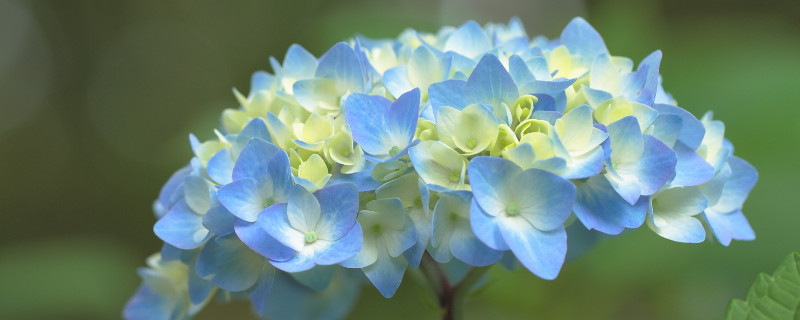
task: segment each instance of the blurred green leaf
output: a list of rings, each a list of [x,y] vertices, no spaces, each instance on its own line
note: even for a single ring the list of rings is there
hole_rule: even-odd
[[[731,301],[725,316],[725,320],[754,319],[800,319],[800,253],[795,252],[790,254],[772,275],[760,274],[749,291],[745,301],[735,299]]]

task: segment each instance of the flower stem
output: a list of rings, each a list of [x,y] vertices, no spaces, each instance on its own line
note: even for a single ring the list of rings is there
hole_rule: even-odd
[[[451,291],[451,296],[449,299],[449,304],[445,310],[445,313],[443,317],[444,320],[464,320],[464,306],[466,298],[470,291],[474,286],[485,274],[489,270],[489,266],[484,267],[473,267],[460,282],[453,287]]]
[[[464,314],[464,305],[466,298],[470,291],[489,269],[489,267],[477,267],[471,268],[462,280],[458,283],[454,285],[449,282],[446,275],[437,262],[426,252],[423,257],[420,266],[423,275],[428,279],[438,298],[439,305],[443,311],[442,320],[463,320]]]

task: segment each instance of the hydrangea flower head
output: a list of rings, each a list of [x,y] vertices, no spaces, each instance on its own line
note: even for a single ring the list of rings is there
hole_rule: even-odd
[[[271,72],[256,71],[248,95],[233,89],[239,107],[224,110],[214,139],[203,141],[190,134],[193,157],[166,182],[153,206],[157,219],[153,231],[165,244],[140,272],[144,282],[124,310],[125,319],[186,319],[197,313],[215,294],[224,299],[248,298],[259,316],[281,319],[342,319],[355,304],[362,283],[368,283],[384,297],[392,297],[406,278],[426,282],[446,310],[475,286],[485,269],[498,263],[512,269],[519,263],[539,278],[554,280],[564,266],[568,248],[587,248],[598,234],[614,235],[645,225],[661,237],[678,242],[695,243],[714,239],[727,247],[734,240],[753,240],[756,235],[742,212],[744,201],[759,177],[754,167],[734,154],[732,143],[724,138],[724,124],[709,113],[699,119],[684,109],[664,90],[659,70],[664,55],[658,49],[637,64],[631,59],[612,55],[598,32],[583,18],[574,18],[557,39],[529,38],[520,20],[482,26],[473,21],[429,33],[407,29],[395,39],[356,38],[338,43],[318,57],[298,45],[290,46],[282,61],[270,57]]]

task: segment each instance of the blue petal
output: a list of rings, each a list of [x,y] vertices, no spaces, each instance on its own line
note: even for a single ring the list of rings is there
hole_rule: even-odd
[[[347,234],[336,240],[335,245],[328,250],[323,252],[318,255],[316,263],[319,265],[331,265],[340,263],[353,257],[361,251],[363,243],[363,232],[360,224],[356,223],[349,230]]]
[[[642,60],[636,72],[628,73],[621,81],[620,86],[619,95],[625,96],[628,100],[641,103],[649,106],[653,104],[658,87],[659,79],[659,67],[662,56],[661,50],[657,50]]]
[[[196,268],[196,261],[191,261],[193,262],[189,265],[188,276],[188,290],[189,296],[191,303],[195,305],[199,305],[206,301],[213,292],[215,287],[213,283],[200,277],[197,273]]]
[[[537,80],[534,79],[519,85],[520,92],[528,94],[533,94],[540,93],[544,94],[553,95],[560,93],[563,93],[564,90],[572,85],[577,79],[559,79],[551,81]]]
[[[537,169],[528,169],[517,175],[511,181],[506,181],[511,187],[506,194],[506,199],[513,199],[519,206],[519,215],[523,217],[537,229],[547,231],[561,227],[568,217],[571,211],[576,192],[575,185],[555,174]]]
[[[283,203],[279,203],[271,206],[258,215],[258,222],[262,229],[268,233],[273,238],[277,240],[286,246],[298,251],[302,250],[305,244],[303,234],[292,227],[287,216],[287,204]]]
[[[393,258],[384,252],[382,255],[380,255],[375,263],[362,269],[364,273],[383,296],[387,298],[392,297],[400,285],[405,271],[408,265],[405,259],[401,257]]]
[[[335,80],[317,78],[300,80],[295,82],[292,89],[297,102],[306,109],[311,112],[317,112],[322,111],[324,107],[335,107],[339,105],[340,94],[337,90]],[[273,135],[276,133],[273,131]]]
[[[743,159],[731,155],[727,160],[732,172],[730,177],[723,187],[720,199],[714,206],[714,210],[724,213],[741,209],[746,198],[749,193],[754,186],[758,178],[758,174],[755,168]]]
[[[335,45],[321,57],[315,75],[316,77],[330,79],[335,81],[338,91],[343,93],[349,90],[351,92],[365,92],[365,73],[360,60],[354,49],[344,42],[340,42]]]
[[[749,241],[755,239],[755,233],[742,212],[737,210],[729,213],[721,213],[712,209],[708,209],[702,214],[710,228],[719,242],[725,246],[728,246],[733,239]]]
[[[345,119],[351,129],[354,141],[367,153],[375,155],[379,155],[388,154],[392,146],[390,144],[391,138],[387,129],[384,117],[390,110],[392,102],[384,97],[359,94],[351,94],[347,99],[345,103]]]
[[[682,120],[680,116],[673,114],[659,113],[657,117],[651,125],[652,127],[652,135],[662,141],[668,146],[673,147],[676,143],[681,132],[681,128],[683,127]]]
[[[410,82],[408,75],[408,71],[405,65],[401,65],[389,69],[384,72],[383,77],[383,82],[388,91],[395,97],[399,97],[401,95],[413,89],[414,87]]]
[[[604,102],[613,98],[614,96],[610,93],[602,90],[594,89],[584,86],[582,86],[582,90],[588,104],[593,107],[598,107]]]
[[[543,94],[539,93],[540,94],[532,94],[537,97],[538,101],[534,104],[534,108],[535,112],[546,112],[550,111],[555,112],[562,112],[564,108],[557,105],[555,98],[547,94]]]
[[[679,107],[665,104],[654,104],[653,107],[659,114],[673,114],[681,117],[682,125],[678,140],[680,141],[690,148],[696,150],[700,145],[705,134],[705,128],[701,121],[700,121],[693,115],[689,112]]]
[[[271,260],[280,261],[284,261],[289,259],[294,255],[296,251],[280,243],[263,230],[257,222],[249,222],[237,219],[234,225],[235,231],[240,240],[252,250],[261,255]]]
[[[454,32],[449,37],[445,43],[444,51],[451,51],[473,58],[491,49],[491,42],[484,32],[480,25],[474,21],[468,21],[461,26]]]
[[[647,209],[647,199],[643,197],[633,205],[630,204],[617,193],[604,176],[600,175],[589,178],[586,182],[575,182],[577,189],[577,196],[572,210],[587,229],[594,229],[607,234],[615,235],[620,233],[626,228],[636,228],[642,225],[645,220]]]
[[[210,207],[210,193],[213,193],[212,184],[211,182],[200,176],[194,175],[189,175],[184,180],[184,199],[186,203],[193,212],[200,214],[204,214]]]
[[[677,163],[677,157],[674,151],[657,139],[649,135],[644,135],[644,152],[637,164],[637,176],[641,185],[642,191],[642,195],[651,195],[657,191],[668,182],[675,172],[675,168]]]
[[[429,96],[429,100],[431,103],[433,114],[437,114],[440,107],[447,106],[460,110],[464,109],[468,105],[464,99],[464,92],[466,84],[466,81],[462,80],[445,80],[447,81],[438,82],[431,85],[428,90]]]
[[[287,260],[278,262],[279,261],[270,261],[271,264],[277,268],[287,272],[299,272],[306,271],[312,269],[316,265],[315,262],[316,256],[313,250],[301,250],[296,253],[293,257]]]
[[[522,264],[533,273],[542,278],[548,280],[555,279],[559,272],[566,256],[567,246],[567,236],[563,225],[551,231],[541,231],[534,227],[521,217],[517,217],[513,219],[505,219],[501,222],[502,226],[502,234],[505,241],[508,245],[510,249]]]
[[[326,290],[319,292],[300,284],[289,275],[284,273],[276,273],[271,291],[281,294],[273,294],[266,302],[265,315],[271,319],[294,320],[332,320],[345,318],[357,301],[361,286],[353,283],[359,280],[339,270]]]
[[[318,190],[314,194],[319,203],[320,209],[320,214],[316,229],[321,239],[334,240],[341,238],[351,230],[355,225],[359,207],[359,193],[354,184],[338,184]]]
[[[559,175],[566,179],[584,179],[595,175],[601,171],[603,166],[605,154],[603,148],[598,146],[595,150],[591,151],[586,154],[579,157],[573,157],[572,162],[569,163],[565,172]]]
[[[167,181],[160,191],[158,199],[154,204],[154,210],[159,218],[160,217],[166,214],[169,210],[179,198],[176,194],[182,187],[184,178],[192,172],[192,167],[187,166],[175,172]]]
[[[514,53],[509,59],[508,66],[509,64],[509,73],[514,83],[520,84],[520,89],[523,85],[523,84],[536,79],[525,61],[518,55]]]
[[[167,243],[164,243],[160,252],[161,257],[161,261],[169,261],[181,259],[186,251],[175,247]]]
[[[158,220],[154,226],[154,232],[159,238],[172,245],[181,249],[188,250],[197,248],[203,244],[209,236],[209,232],[202,224],[203,217],[193,212],[183,200],[172,208],[167,215]]]
[[[576,54],[583,57],[584,61],[591,63],[595,57],[601,54],[609,54],[606,46],[601,36],[591,25],[582,18],[576,17],[568,24],[562,32],[560,38],[561,43],[567,47],[571,53]]]
[[[273,267],[268,264],[264,264],[258,280],[251,290],[248,294],[257,314],[261,315],[265,314],[267,302],[270,297],[270,293],[273,285],[276,271]]]
[[[263,71],[258,71],[254,72],[251,78],[251,83],[250,92],[251,94],[255,92],[265,90],[269,90],[272,85],[275,77]]]
[[[499,106],[502,102],[510,107],[519,96],[519,90],[508,72],[496,56],[487,53],[479,62],[468,79],[464,89],[464,99],[468,104],[481,103],[485,103]]]
[[[450,239],[450,246],[453,256],[466,263],[473,266],[486,266],[496,263],[502,256],[504,252],[491,249],[478,239],[472,231],[469,226],[457,228]]]
[[[299,80],[305,77],[309,78],[313,76],[317,67],[317,60],[314,56],[301,46],[297,44],[292,44],[287,51],[283,61],[283,76]]]
[[[402,148],[408,145],[413,138],[417,124],[420,102],[420,90],[416,88],[399,96],[395,102],[391,106],[388,113],[384,115],[387,127],[385,129],[390,131],[395,145]]]
[[[333,175],[327,185],[330,186],[338,184],[347,183],[355,184],[359,191],[359,192],[370,191],[374,190],[381,186],[382,183],[375,180],[369,175],[375,164],[371,164],[363,168],[362,171],[350,174],[343,174],[338,171]]]
[[[287,207],[287,217],[291,227],[302,233],[318,230],[317,225],[320,219],[321,210],[319,202],[310,192],[300,185],[295,185],[289,197]],[[328,237],[326,240],[335,240]]]
[[[478,204],[475,198],[472,199],[470,210],[470,225],[475,235],[485,244],[489,247],[496,250],[508,250],[509,248],[504,239],[502,234],[496,217],[488,214]]]
[[[609,138],[613,151],[611,155],[611,161],[615,164],[633,162],[641,158],[644,151],[644,139],[639,126],[638,122],[634,116],[628,116],[607,125]]]
[[[523,170],[512,162],[501,158],[480,156],[475,158],[470,161],[468,169],[468,174],[475,200],[488,215],[495,216],[505,210],[505,202],[506,196],[510,191],[509,182]]]
[[[271,143],[259,138],[252,138],[243,149],[239,156],[233,169],[232,175],[234,181],[244,178],[253,178],[260,184],[269,183],[273,182],[269,177],[267,165],[274,155],[281,150]]]
[[[269,142],[271,142],[271,137],[268,130],[266,124],[263,119],[257,117],[252,119],[236,136],[234,144],[234,154],[240,153],[242,148],[253,138],[259,138]]]
[[[170,320],[176,303],[173,299],[167,299],[144,284],[141,284],[132,298],[127,303],[123,311],[123,317],[127,320]]]
[[[715,174],[714,168],[693,150],[685,145],[681,142],[677,142],[673,149],[677,156],[677,162],[675,170],[675,176],[670,183],[670,185],[677,186],[696,186],[707,182],[713,178]]]
[[[202,222],[205,227],[216,235],[221,236],[229,233],[234,232],[234,224],[237,219],[237,217],[232,214],[223,206],[217,202],[218,203],[213,204],[203,217],[203,221]]]
[[[204,278],[208,279],[221,289],[235,292],[245,290],[253,286],[258,279],[261,270],[265,262],[263,258],[251,250],[240,241],[232,234],[219,237],[212,241],[210,241],[205,245],[198,258],[196,267],[198,275]]]
[[[317,291],[325,290],[330,284],[333,279],[334,274],[336,270],[336,266],[318,266],[314,268],[306,271],[289,274],[294,278],[294,279],[303,285]]]
[[[233,182],[220,188],[217,192],[217,199],[228,211],[240,219],[251,222],[257,221],[260,212],[265,208],[265,198],[260,189],[260,187],[254,179],[248,178],[244,178]]]
[[[292,175],[290,163],[288,155],[285,151],[281,150],[275,154],[268,164],[267,170],[271,179],[272,185],[272,197],[275,202],[283,202],[287,200],[292,189],[294,180]]]
[[[235,163],[229,149],[222,149],[209,159],[206,170],[210,178],[219,184],[224,185],[233,181],[232,176]]]

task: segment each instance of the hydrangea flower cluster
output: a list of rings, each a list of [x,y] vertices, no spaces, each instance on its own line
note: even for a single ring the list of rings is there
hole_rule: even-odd
[[[233,90],[240,107],[223,111],[215,139],[202,142],[190,135],[194,158],[168,180],[155,203],[155,234],[165,242],[163,249],[148,260],[149,267],[139,270],[144,282],[123,312],[127,319],[188,319],[215,295],[222,300],[249,297],[257,314],[277,319],[327,319],[344,317],[356,300],[364,278],[386,297],[394,295],[407,271],[440,266],[455,281],[470,267],[485,267],[499,262],[512,269],[517,261],[541,279],[556,279],[570,248],[583,246],[589,232],[613,235],[644,225],[666,239],[694,244],[713,237],[726,246],[733,240],[753,240],[755,235],[740,209],[758,177],[755,168],[733,154],[733,146],[724,137],[724,125],[709,113],[698,119],[682,108],[663,90],[659,73],[661,51],[655,51],[635,66],[631,59],[610,55],[600,35],[582,18],[574,18],[557,39],[529,38],[517,18],[505,25],[468,22],[457,28],[445,27],[434,34],[405,30],[397,39],[379,40],[360,38],[336,44],[319,58],[298,45],[291,45],[282,62],[270,58],[273,73],[255,72],[248,96]]]

